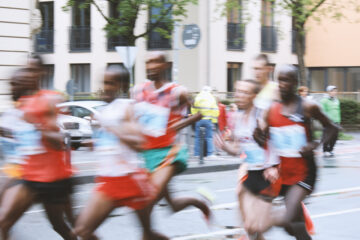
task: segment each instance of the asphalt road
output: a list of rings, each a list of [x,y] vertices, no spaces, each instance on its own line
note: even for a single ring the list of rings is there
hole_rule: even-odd
[[[323,159],[320,154],[318,158],[319,170],[316,189],[312,196],[306,199],[306,204],[315,224],[316,234],[313,239],[318,240],[360,240],[358,223],[360,222],[360,161],[359,157],[360,149],[356,142],[352,144],[339,144],[337,150],[335,158],[329,158]],[[208,226],[199,211],[191,208],[185,210],[179,213],[173,214],[165,203],[157,206],[153,216],[155,228],[176,240],[197,239],[237,239],[243,232],[237,208],[235,191],[237,170],[228,171],[178,176],[171,182],[171,188],[175,196],[183,196],[188,195],[197,196],[198,188],[204,188],[213,193],[215,199],[212,207],[214,214],[213,225]],[[40,205],[35,205],[27,212],[13,228],[12,240],[54,240],[61,239],[51,228]],[[113,240],[117,239],[130,240],[141,239],[141,228],[137,222],[135,215],[128,208],[122,208],[114,211],[104,224],[98,229],[97,233],[103,240]],[[74,197],[74,208],[76,212],[80,211],[91,195],[94,184],[84,184],[76,187]],[[283,230],[275,228],[266,233],[266,239],[279,240],[292,238],[286,235]],[[85,151],[80,151],[75,154],[79,161],[90,161]]]

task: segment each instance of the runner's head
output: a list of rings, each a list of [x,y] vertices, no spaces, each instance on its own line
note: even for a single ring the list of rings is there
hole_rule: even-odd
[[[117,97],[123,95],[128,94],[129,86],[129,82],[130,78],[129,73],[126,68],[125,68],[121,66],[117,66],[113,65],[113,66],[108,67],[106,71],[105,72],[103,84],[104,84],[103,88],[103,98],[106,102],[110,102],[112,101]]]
[[[257,81],[251,79],[247,79],[245,80],[237,81],[236,86],[236,90],[235,95],[236,103],[239,109],[245,110],[250,108],[253,104],[253,101],[257,94],[260,90],[261,86],[260,85]]]
[[[268,57],[266,54],[259,54],[259,55],[255,57],[253,65],[254,74],[255,76],[255,80],[262,85],[264,85],[268,82],[269,78],[269,74],[273,71],[273,67],[270,65]]]
[[[33,77],[39,81],[43,78],[46,72],[45,71],[42,58],[39,55],[33,54],[28,59],[26,67],[30,72]]]
[[[281,65],[279,69],[278,77],[279,87],[281,98],[282,100],[286,100],[292,98],[296,93],[296,89],[298,81],[297,76],[297,69],[295,66],[291,65]]]
[[[10,80],[11,91],[12,97],[13,100],[16,101],[22,96],[26,94],[27,89],[25,83],[24,85],[22,80],[26,77],[26,69],[21,68],[23,69],[18,69],[13,75]]]
[[[167,70],[169,66],[166,58],[166,54],[163,52],[150,52],[147,57],[146,63],[146,67],[147,77],[149,80],[156,81],[166,80],[165,78],[166,70]]]

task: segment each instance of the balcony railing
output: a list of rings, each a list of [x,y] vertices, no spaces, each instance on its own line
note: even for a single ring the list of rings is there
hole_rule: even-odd
[[[114,37],[108,37],[107,45],[107,49],[111,51],[116,49],[114,48],[117,46],[127,46],[128,44],[127,45],[127,40],[124,38],[120,36],[116,36]]]
[[[277,46],[277,35],[276,28],[272,26],[262,26],[261,29],[261,50],[265,52],[276,52]]]
[[[41,53],[50,53],[54,51],[54,30],[52,29],[42,29],[40,33],[36,34],[35,41],[35,51]]]
[[[171,38],[166,38],[159,33],[154,30],[153,30],[149,33],[148,38],[148,49],[171,49],[172,47],[171,42]],[[168,29],[168,27],[166,23],[161,23],[157,26],[160,28],[164,29]],[[152,25],[148,24],[148,28]]]
[[[227,49],[230,50],[242,50],[244,49],[245,33],[245,28],[244,24],[240,23],[228,23],[227,26]]]
[[[91,49],[91,30],[90,26],[72,26],[70,29],[70,51],[90,51]]]

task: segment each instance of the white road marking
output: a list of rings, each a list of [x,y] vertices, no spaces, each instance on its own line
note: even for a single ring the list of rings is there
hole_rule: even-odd
[[[205,234],[198,234],[189,236],[173,238],[171,239],[175,240],[189,240],[203,238],[207,238],[217,236],[231,235],[238,234],[246,234],[245,230],[242,228],[236,228],[238,229],[233,229],[218,231]]]
[[[311,218],[314,219],[325,217],[339,215],[345,214],[349,213],[358,212],[360,211],[360,208],[355,208],[351,209],[345,210],[333,212],[320,214],[315,215],[311,215]]]

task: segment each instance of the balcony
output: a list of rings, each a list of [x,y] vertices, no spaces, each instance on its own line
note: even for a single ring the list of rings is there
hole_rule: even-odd
[[[227,49],[230,50],[242,50],[244,49],[245,35],[245,25],[241,23],[228,23],[227,26]]]
[[[172,47],[171,42],[171,38],[166,38],[164,37],[159,33],[154,30],[153,30],[149,33],[148,37],[147,46],[148,44],[148,49],[153,50],[157,49],[162,50],[170,50]],[[160,28],[164,29],[168,29],[169,28],[166,23],[161,23],[157,26]],[[150,27],[150,24],[148,24],[148,27]]]
[[[266,52],[276,52],[277,46],[277,35],[276,28],[272,26],[262,26],[261,29],[261,51]]]
[[[91,30],[90,26],[72,26],[70,29],[70,51],[79,52],[86,52],[91,50]]]
[[[108,51],[114,51],[116,46],[127,46],[128,44],[127,45],[127,40],[124,38],[120,36],[117,36],[113,37],[108,37],[107,46]]]
[[[35,51],[39,53],[52,53],[54,50],[54,30],[52,29],[42,29],[40,33],[36,34],[35,39]]]

